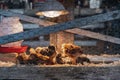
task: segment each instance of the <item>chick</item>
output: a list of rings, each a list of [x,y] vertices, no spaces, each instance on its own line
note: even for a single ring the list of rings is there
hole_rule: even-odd
[[[25,53],[19,53],[21,54],[17,54],[16,57],[16,64],[28,64],[28,60],[27,62],[28,58],[28,55]]]
[[[80,64],[84,65],[84,62],[91,63],[90,59],[86,57],[78,57],[76,61],[78,63],[82,63]]]
[[[73,63],[74,65],[77,64],[76,61],[79,56],[83,53],[81,49],[82,48],[76,45],[72,44],[67,43],[69,44],[63,44],[62,47],[63,54],[64,54],[69,57],[71,58],[72,65]]]

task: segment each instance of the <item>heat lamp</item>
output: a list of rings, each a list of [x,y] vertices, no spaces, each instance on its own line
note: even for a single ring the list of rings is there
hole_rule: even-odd
[[[36,6],[38,10],[36,14],[36,15],[48,17],[52,18],[55,17],[59,17],[57,16],[68,14],[68,13],[67,9],[66,11],[63,5],[59,2],[55,0],[46,0],[45,2],[41,4],[42,3],[38,3],[34,6]]]

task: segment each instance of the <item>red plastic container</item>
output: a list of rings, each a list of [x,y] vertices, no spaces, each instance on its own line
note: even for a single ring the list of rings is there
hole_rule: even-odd
[[[28,47],[29,46],[22,46],[20,47],[0,47],[0,53],[12,53],[16,52],[17,53],[21,53],[26,52],[26,51]]]

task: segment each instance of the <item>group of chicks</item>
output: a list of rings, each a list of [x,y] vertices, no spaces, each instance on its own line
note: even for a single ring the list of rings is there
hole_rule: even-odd
[[[32,64],[36,65],[41,64],[49,65],[60,64],[71,64],[76,65],[77,63],[81,63],[83,65],[84,62],[86,62],[90,63],[90,60],[86,57],[82,57],[81,54],[83,54],[83,50],[82,52],[81,47],[78,46],[73,44],[63,44],[61,49],[62,51],[62,53],[58,53],[56,50],[55,46],[51,45],[47,47],[37,47],[36,49],[32,48],[29,49],[29,54],[23,53],[17,55],[16,58],[16,63],[19,64]]]

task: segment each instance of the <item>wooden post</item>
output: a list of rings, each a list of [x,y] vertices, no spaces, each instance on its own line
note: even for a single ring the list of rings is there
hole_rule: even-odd
[[[58,32],[50,34],[50,44],[53,44],[56,48],[59,53],[61,53],[61,47],[63,43],[74,43],[74,34],[67,32],[63,31],[59,31],[61,32]],[[63,1],[62,2],[62,3],[66,9],[67,10],[70,12],[68,15],[64,15],[60,16],[57,18],[52,19],[54,22],[59,23],[65,22],[73,19],[73,15],[74,1],[73,3],[74,0],[69,1],[71,0],[65,0]],[[59,1],[61,0],[57,0]]]

